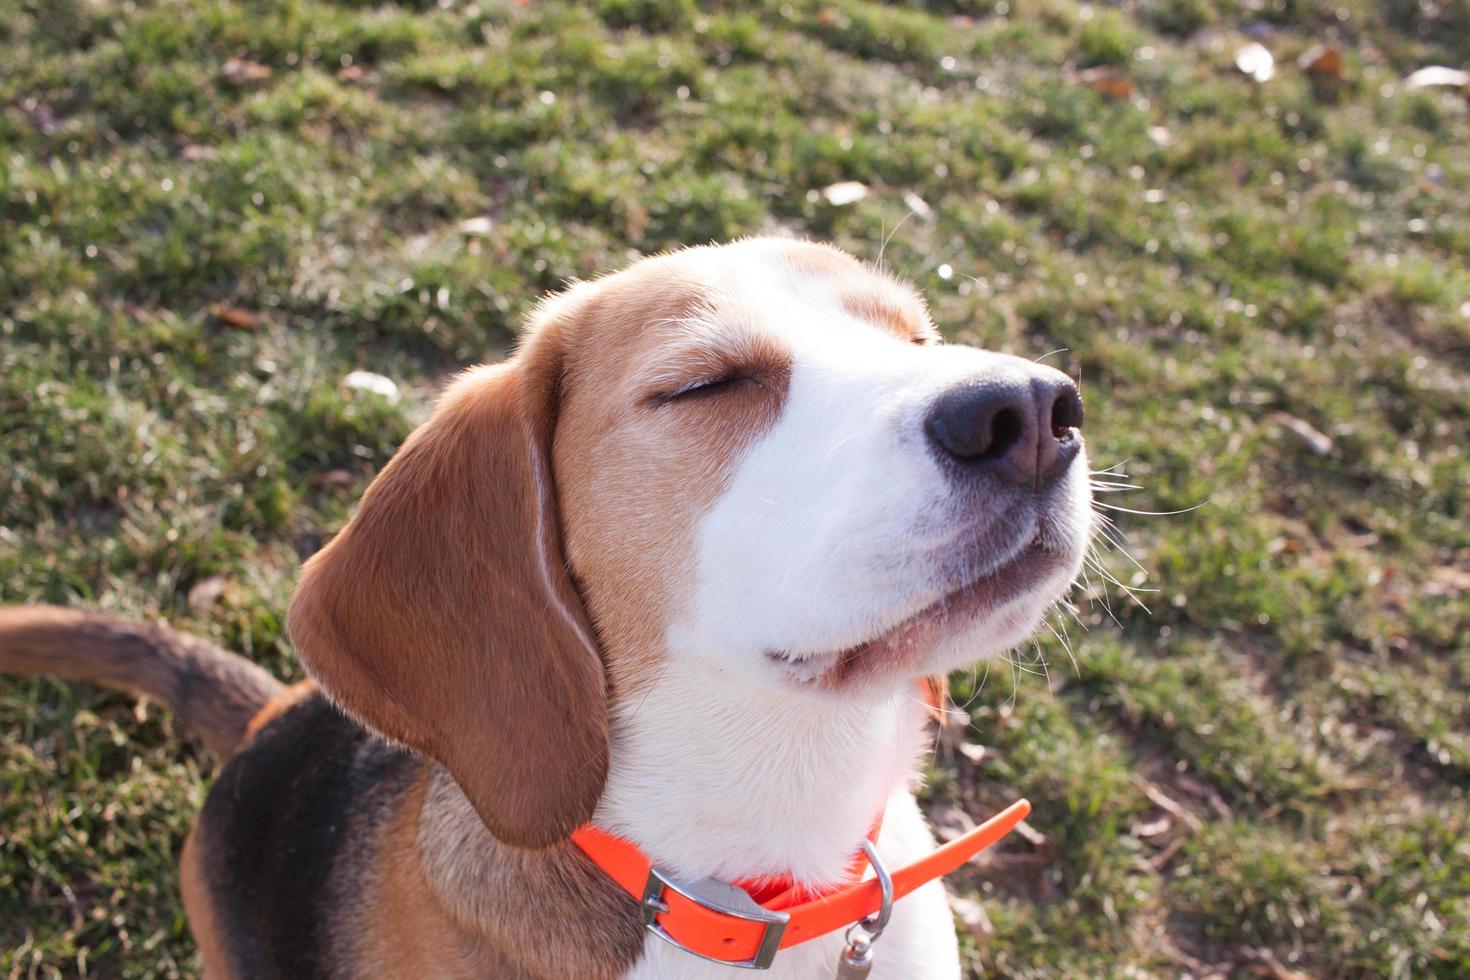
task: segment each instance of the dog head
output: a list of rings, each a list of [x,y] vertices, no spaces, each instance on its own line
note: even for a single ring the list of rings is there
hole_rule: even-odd
[[[713,684],[774,688],[816,698],[870,699],[1009,648],[1028,636],[1078,572],[1091,525],[1080,399],[1065,375],[1021,359],[941,342],[920,300],[907,288],[829,247],[758,239],[650,258],[607,278],[575,286],[542,306],[514,359],[463,374],[370,487],[351,523],[304,568],[289,620],[298,652],[330,696],[369,726],[444,763],[495,836],[509,843],[541,846],[561,839],[593,813],[607,772],[609,700],[634,695],[673,657],[699,664]]]

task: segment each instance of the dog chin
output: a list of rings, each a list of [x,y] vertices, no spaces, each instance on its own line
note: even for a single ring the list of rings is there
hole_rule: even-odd
[[[869,640],[840,650],[797,656],[775,651],[766,653],[766,660],[785,684],[812,691],[844,695],[891,690],[926,676],[944,674],[1015,647],[1035,632],[1048,608],[1065,594],[1081,565],[1081,548],[1060,554],[1036,541],[995,570],[943,596]]]

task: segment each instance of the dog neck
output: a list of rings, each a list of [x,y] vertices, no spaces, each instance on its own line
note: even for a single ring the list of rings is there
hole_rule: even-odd
[[[893,791],[909,783],[925,744],[925,709],[912,690],[895,691],[885,697],[848,701],[797,691],[750,686],[716,676],[704,665],[672,662],[650,689],[622,699],[614,708],[612,755],[608,784],[593,823],[635,843],[659,866],[691,880],[708,876],[731,880],[779,875],[817,888],[842,882],[861,843]]]
[[[732,880],[781,876],[820,890],[844,881],[855,852],[894,791],[908,785],[927,742],[924,706],[912,690],[861,703],[713,682],[707,668],[670,666],[653,686],[615,705],[609,781],[593,823],[638,845],[661,868],[691,880],[709,876]],[[430,767],[417,816],[418,858],[429,893],[465,931],[549,975],[618,976],[641,949],[642,931],[633,901],[568,842],[542,850],[524,850],[495,841],[446,770]],[[535,904],[507,899],[537,895]]]
[[[675,664],[666,669],[652,687],[622,700],[614,711],[609,781],[593,823],[640,846],[657,865],[686,878],[716,877],[728,880],[783,876],[816,888],[836,885],[846,878],[853,856],[894,791],[910,785],[927,742],[925,705],[907,688],[876,699],[846,701],[735,683],[713,683],[706,667]],[[531,853],[499,844],[489,835],[449,775],[435,766],[421,812],[420,842],[430,879],[442,878],[446,893],[463,895],[468,881],[514,853],[517,866],[534,855],[560,853],[561,848]]]

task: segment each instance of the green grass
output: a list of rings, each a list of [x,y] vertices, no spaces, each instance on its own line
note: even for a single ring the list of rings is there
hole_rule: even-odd
[[[1465,570],[1470,563],[1470,112],[1459,94],[1398,85],[1414,67],[1470,60],[1470,6],[1390,0],[1138,0],[1125,6],[941,0],[906,9],[861,1],[694,5],[615,0],[594,4],[17,0],[0,12],[0,601],[55,601],[168,619],[296,677],[281,618],[299,562],[330,535],[454,366],[502,354],[538,293],[662,248],[783,228],[830,239],[890,266],[922,287],[949,337],[1040,357],[1082,377],[1096,465],[1120,463],[1142,490],[1103,498],[1139,510],[1199,509],[1166,518],[1112,512],[1148,576],[1107,547],[1102,564],[1152,608],[1147,614],[1093,572],[1067,622],[1076,663],[1053,638],[954,688],[982,762],[946,746],[937,755],[930,803],[981,812],[1025,793],[1043,840],[1015,841],[953,883],[986,904],[994,935],[964,942],[976,974],[1041,977],[1289,969],[1331,976],[1470,975],[1470,601]],[[213,765],[164,713],[94,689],[4,680],[0,703],[0,976],[171,976],[197,970],[177,898],[174,861]],[[1258,87],[1230,65],[1247,27],[1277,55],[1278,76]],[[1341,46],[1342,81],[1314,83],[1295,58],[1322,39]],[[397,405],[339,384],[356,367],[391,375],[406,393]],[[833,208],[815,191],[842,179],[872,186],[865,201]],[[1282,424],[1282,412],[1332,437],[1331,453],[1318,457]],[[1085,69],[1116,72],[1133,90],[1110,95],[1086,85]],[[191,607],[189,589],[214,575],[226,582],[217,602]],[[491,218],[488,235],[465,234],[462,220]]]

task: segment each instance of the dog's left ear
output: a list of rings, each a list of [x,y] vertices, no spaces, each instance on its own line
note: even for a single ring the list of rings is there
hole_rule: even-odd
[[[539,336],[508,364],[471,370],[450,386],[430,420],[416,430],[371,485],[349,524],[305,566],[289,614],[290,633],[300,656],[329,697],[369,727],[444,764],[495,837],[509,844],[537,847],[556,843],[592,816],[605,784],[608,758],[605,676],[587,616],[566,569],[560,538],[550,457],[560,356],[549,337]]]

